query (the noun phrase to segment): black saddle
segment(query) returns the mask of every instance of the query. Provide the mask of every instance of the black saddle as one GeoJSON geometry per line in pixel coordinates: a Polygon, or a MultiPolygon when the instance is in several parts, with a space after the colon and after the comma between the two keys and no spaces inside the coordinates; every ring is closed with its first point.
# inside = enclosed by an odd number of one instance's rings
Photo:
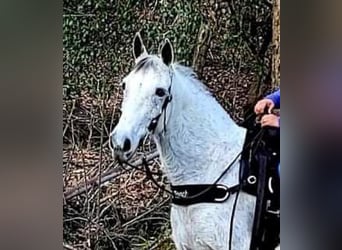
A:
{"type": "Polygon", "coordinates": [[[240,177],[243,183],[242,190],[257,197],[254,220],[251,245],[250,250],[263,250],[274,249],[280,242],[280,179],[279,175],[280,149],[280,128],[261,128],[260,125],[255,123],[253,118],[253,121],[245,125],[247,132],[244,146],[251,145],[241,154],[241,160],[242,176],[240,177]],[[255,139],[260,130],[263,130],[261,136],[255,139]]]}

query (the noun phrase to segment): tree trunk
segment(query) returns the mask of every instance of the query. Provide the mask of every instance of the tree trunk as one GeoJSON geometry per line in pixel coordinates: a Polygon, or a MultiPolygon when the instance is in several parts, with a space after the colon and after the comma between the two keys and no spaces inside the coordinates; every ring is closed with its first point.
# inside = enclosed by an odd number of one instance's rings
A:
{"type": "Polygon", "coordinates": [[[273,7],[273,24],[272,22],[273,29],[273,33],[272,44],[273,48],[272,59],[272,88],[274,88],[280,85],[280,0],[274,0],[273,7]]]}

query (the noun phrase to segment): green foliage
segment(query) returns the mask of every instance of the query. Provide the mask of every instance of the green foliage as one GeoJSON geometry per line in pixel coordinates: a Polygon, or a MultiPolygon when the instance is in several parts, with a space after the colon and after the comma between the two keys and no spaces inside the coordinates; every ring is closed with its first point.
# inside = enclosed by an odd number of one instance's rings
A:
{"type": "Polygon", "coordinates": [[[193,51],[196,41],[196,34],[201,21],[197,4],[190,1],[120,1],[88,0],[84,1],[64,0],[63,29],[63,43],[64,61],[63,65],[64,77],[64,98],[72,98],[80,95],[81,90],[89,90],[92,94],[107,93],[111,90],[111,85],[118,83],[122,77],[132,66],[131,44],[135,33],[140,30],[146,46],[150,52],[157,53],[159,44],[167,37],[174,44],[177,57],[181,58],[183,63],[190,64],[193,51]]]}

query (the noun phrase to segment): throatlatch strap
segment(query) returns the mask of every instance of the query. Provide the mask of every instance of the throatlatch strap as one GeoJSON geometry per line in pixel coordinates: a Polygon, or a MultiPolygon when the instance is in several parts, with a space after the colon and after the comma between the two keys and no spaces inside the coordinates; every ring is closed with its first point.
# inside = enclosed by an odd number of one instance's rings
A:
{"type": "Polygon", "coordinates": [[[241,188],[239,184],[229,188],[227,186],[219,184],[213,185],[209,184],[207,185],[187,185],[171,186],[171,190],[173,194],[172,202],[173,204],[185,206],[200,203],[221,203],[227,200],[230,196],[232,194],[236,192],[241,188]]]}

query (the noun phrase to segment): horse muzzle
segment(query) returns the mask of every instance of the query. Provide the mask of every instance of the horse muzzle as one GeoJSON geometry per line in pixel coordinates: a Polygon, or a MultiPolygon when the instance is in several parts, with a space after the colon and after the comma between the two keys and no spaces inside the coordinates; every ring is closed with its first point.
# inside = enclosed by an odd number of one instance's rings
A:
{"type": "Polygon", "coordinates": [[[114,158],[120,161],[128,161],[133,155],[135,151],[130,138],[126,137],[118,137],[115,133],[111,135],[109,143],[114,158]]]}

